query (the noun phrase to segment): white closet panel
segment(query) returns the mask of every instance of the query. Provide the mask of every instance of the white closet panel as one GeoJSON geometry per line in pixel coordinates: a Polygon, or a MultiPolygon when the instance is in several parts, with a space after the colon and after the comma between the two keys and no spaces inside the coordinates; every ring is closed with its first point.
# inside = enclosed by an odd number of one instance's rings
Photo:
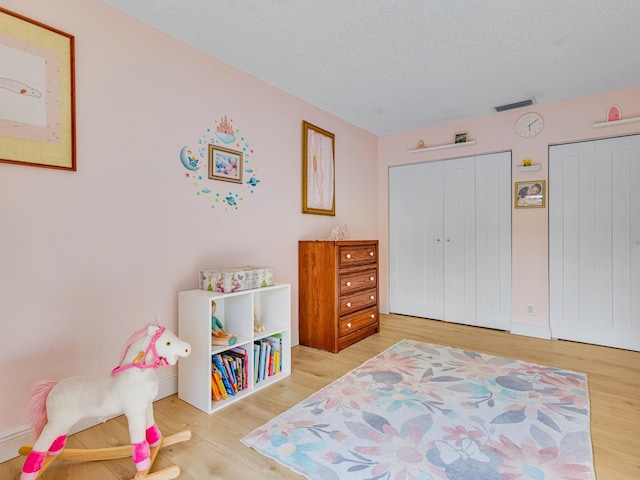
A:
{"type": "Polygon", "coordinates": [[[476,260],[476,316],[477,324],[485,327],[508,330],[511,322],[511,167],[511,153],[506,152],[497,154],[476,157],[476,229],[475,238],[476,260]]]}
{"type": "Polygon", "coordinates": [[[424,163],[389,169],[390,190],[403,193],[402,195],[390,194],[390,210],[394,212],[390,226],[390,244],[396,247],[392,255],[395,260],[390,266],[390,291],[391,303],[403,306],[395,313],[441,319],[444,313],[443,296],[443,246],[442,235],[443,177],[441,168],[424,168],[424,163]]]}
{"type": "Polygon", "coordinates": [[[550,147],[549,203],[550,265],[550,320],[552,337],[636,350],[640,350],[640,230],[640,196],[637,185],[640,180],[640,135],[550,147]]]}
{"type": "Polygon", "coordinates": [[[475,193],[475,158],[464,158],[454,160],[439,162],[444,174],[443,182],[444,188],[442,214],[443,218],[441,235],[444,240],[444,272],[443,283],[444,320],[471,325],[476,325],[475,304],[475,193]]]}

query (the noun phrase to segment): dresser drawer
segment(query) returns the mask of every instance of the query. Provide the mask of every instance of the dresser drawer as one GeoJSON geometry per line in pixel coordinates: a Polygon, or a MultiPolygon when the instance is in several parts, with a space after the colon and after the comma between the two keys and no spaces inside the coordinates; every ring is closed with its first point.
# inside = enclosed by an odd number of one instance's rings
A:
{"type": "Polygon", "coordinates": [[[377,262],[377,246],[373,244],[371,245],[365,245],[343,246],[339,246],[339,257],[338,266],[342,268],[355,265],[359,265],[371,263],[374,264],[377,262]]]}
{"type": "Polygon", "coordinates": [[[354,314],[348,315],[340,318],[339,337],[343,337],[372,324],[377,324],[378,320],[377,308],[370,308],[363,311],[358,312],[354,314]]]}
{"type": "Polygon", "coordinates": [[[378,332],[378,324],[373,324],[348,335],[349,336],[339,338],[338,343],[338,350],[341,350],[347,347],[356,343],[365,338],[378,332]]]}
{"type": "Polygon", "coordinates": [[[377,269],[374,268],[360,272],[341,274],[339,276],[339,295],[343,295],[366,288],[375,288],[377,285],[377,269]]]}
{"type": "Polygon", "coordinates": [[[341,297],[340,296],[339,315],[344,316],[370,306],[375,306],[377,303],[377,289],[373,289],[362,292],[341,297]]]}

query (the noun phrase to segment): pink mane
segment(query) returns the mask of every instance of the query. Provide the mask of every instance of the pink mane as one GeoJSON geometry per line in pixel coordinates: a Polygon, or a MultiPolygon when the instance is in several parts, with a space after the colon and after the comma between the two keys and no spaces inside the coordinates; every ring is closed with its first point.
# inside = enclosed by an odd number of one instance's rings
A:
{"type": "Polygon", "coordinates": [[[148,328],[151,326],[156,326],[161,328],[161,325],[154,323],[150,323],[145,326],[141,328],[130,336],[126,343],[120,358],[119,365],[121,365],[128,351],[132,344],[148,335],[148,328]]]}

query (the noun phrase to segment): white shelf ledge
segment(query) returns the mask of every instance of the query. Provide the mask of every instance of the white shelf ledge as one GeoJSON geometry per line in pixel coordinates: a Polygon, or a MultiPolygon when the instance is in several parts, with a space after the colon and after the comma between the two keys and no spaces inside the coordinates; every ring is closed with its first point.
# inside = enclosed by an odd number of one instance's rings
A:
{"type": "Polygon", "coordinates": [[[464,146],[476,144],[476,140],[469,140],[471,141],[450,144],[438,145],[434,146],[408,150],[408,153],[414,154],[415,153],[419,153],[427,151],[439,150],[442,149],[459,147],[464,146]]]}
{"type": "Polygon", "coordinates": [[[539,165],[523,166],[519,166],[517,167],[518,171],[524,172],[529,171],[536,171],[540,169],[541,167],[541,165],[537,164],[539,165]]]}
{"type": "Polygon", "coordinates": [[[629,123],[640,122],[640,117],[632,117],[614,121],[610,121],[595,123],[593,124],[593,128],[601,128],[608,127],[625,124],[629,123]]]}

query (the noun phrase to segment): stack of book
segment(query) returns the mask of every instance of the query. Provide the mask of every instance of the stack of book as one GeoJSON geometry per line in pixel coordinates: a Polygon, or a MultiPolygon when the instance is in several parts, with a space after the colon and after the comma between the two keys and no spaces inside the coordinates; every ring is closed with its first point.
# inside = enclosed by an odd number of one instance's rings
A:
{"type": "Polygon", "coordinates": [[[275,334],[254,342],[254,383],[257,383],[282,371],[282,334],[275,334]]]}
{"type": "Polygon", "coordinates": [[[242,390],[248,388],[248,356],[245,348],[233,348],[221,353],[212,355],[212,366],[211,364],[212,378],[211,385],[212,397],[215,401],[219,401],[235,395],[242,390]]]}

